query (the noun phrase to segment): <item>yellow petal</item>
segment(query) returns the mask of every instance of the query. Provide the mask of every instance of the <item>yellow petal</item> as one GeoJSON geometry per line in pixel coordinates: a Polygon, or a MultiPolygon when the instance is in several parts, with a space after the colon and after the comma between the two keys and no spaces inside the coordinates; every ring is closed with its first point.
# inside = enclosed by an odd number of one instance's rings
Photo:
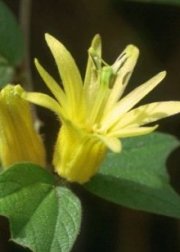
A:
{"type": "Polygon", "coordinates": [[[139,126],[153,122],[154,122],[160,119],[174,115],[178,113],[180,113],[180,102],[176,101],[168,101],[164,102],[156,102],[144,105],[134,109],[128,112],[124,115],[119,118],[119,122],[113,126],[112,131],[115,131],[123,127],[126,127],[130,125],[135,125],[139,126]]]}
{"type": "Polygon", "coordinates": [[[62,89],[61,88],[53,78],[41,65],[36,58],[35,61],[34,60],[37,69],[40,75],[49,89],[58,101],[63,107],[66,105],[66,98],[64,93],[62,89]]]}
{"type": "Polygon", "coordinates": [[[116,130],[118,131],[113,131],[108,135],[111,136],[121,138],[131,137],[136,136],[148,134],[152,132],[156,129],[157,129],[158,125],[156,125],[152,127],[134,127],[130,128],[132,127],[116,130]]]}
{"type": "Polygon", "coordinates": [[[131,92],[118,102],[118,104],[108,113],[104,115],[104,120],[103,118],[102,123],[104,127],[104,129],[108,129],[109,128],[118,121],[119,117],[124,114],[132,108],[142,99],[153,89],[163,80],[167,72],[163,71],[165,72],[161,72],[152,78],[148,81],[138,87],[131,92]]]}
{"type": "Polygon", "coordinates": [[[86,110],[89,112],[94,104],[94,100],[96,99],[98,90],[99,88],[99,79],[101,64],[102,63],[101,56],[101,52],[102,48],[101,43],[101,39],[99,35],[96,35],[93,39],[90,47],[88,51],[88,59],[87,64],[85,77],[83,89],[85,102],[86,106],[86,110]],[[94,59],[95,57],[96,61],[94,63],[94,59]]]}
{"type": "MultiPolygon", "coordinates": [[[[88,54],[88,58],[85,77],[84,84],[84,86],[85,90],[90,88],[89,86],[94,84],[94,82],[92,82],[92,77],[94,70],[94,64],[92,60],[92,58],[90,54],[88,54]]],[[[96,54],[101,60],[101,50],[102,52],[101,38],[99,34],[95,35],[93,39],[91,44],[90,49],[93,49],[96,54]]]]}
{"type": "Polygon", "coordinates": [[[97,135],[97,139],[98,137],[107,147],[109,149],[114,152],[120,152],[122,148],[120,140],[118,138],[114,137],[107,136],[97,135]]]}
{"type": "Polygon", "coordinates": [[[106,105],[105,108],[105,113],[110,110],[115,103],[116,103],[123,93],[133,72],[135,66],[139,55],[139,51],[138,48],[133,45],[128,45],[116,61],[113,65],[112,67],[115,73],[117,72],[115,82],[113,86],[106,105]],[[116,70],[116,68],[119,68],[119,70],[116,70]]]}
{"type": "Polygon", "coordinates": [[[73,58],[69,52],[65,47],[63,47],[65,46],[52,36],[48,34],[45,34],[45,38],[53,56],[57,65],[59,73],[61,77],[64,86],[65,92],[69,102],[69,106],[72,111],[76,111],[77,112],[80,101],[81,103],[82,95],[82,80],[79,71],[73,58]]]}
{"type": "Polygon", "coordinates": [[[91,106],[87,112],[88,119],[91,124],[98,123],[101,119],[101,118],[104,108],[106,101],[107,95],[108,97],[109,90],[108,86],[105,86],[101,85],[97,91],[96,95],[92,101],[92,105],[91,106]]]}
{"type": "Polygon", "coordinates": [[[24,99],[37,105],[41,106],[50,110],[57,114],[60,119],[63,115],[64,115],[61,107],[56,100],[52,98],[48,95],[40,93],[34,92],[24,92],[24,94],[22,96],[24,99]]]}

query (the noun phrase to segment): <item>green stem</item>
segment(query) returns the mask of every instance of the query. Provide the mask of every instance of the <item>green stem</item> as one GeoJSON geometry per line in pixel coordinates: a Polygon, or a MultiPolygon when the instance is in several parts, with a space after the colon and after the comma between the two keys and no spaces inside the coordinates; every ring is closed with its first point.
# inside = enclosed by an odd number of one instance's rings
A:
{"type": "Polygon", "coordinates": [[[27,90],[32,91],[33,89],[33,85],[31,69],[31,65],[30,48],[30,33],[31,15],[31,9],[32,1],[30,0],[21,0],[20,3],[20,8],[19,12],[21,29],[22,29],[24,35],[25,45],[25,55],[23,64],[24,70],[23,68],[24,72],[23,74],[25,75],[24,81],[24,85],[27,90]]]}
{"type": "MultiPolygon", "coordinates": [[[[25,47],[25,52],[24,61],[22,65],[21,72],[21,78],[23,85],[24,88],[28,91],[33,91],[33,81],[31,69],[31,65],[30,48],[30,41],[31,21],[31,14],[32,0],[21,0],[20,2],[19,17],[19,21],[24,35],[25,47]]],[[[36,129],[37,129],[38,132],[40,127],[41,127],[42,123],[39,119],[36,112],[34,105],[32,111],[36,129]]]]}

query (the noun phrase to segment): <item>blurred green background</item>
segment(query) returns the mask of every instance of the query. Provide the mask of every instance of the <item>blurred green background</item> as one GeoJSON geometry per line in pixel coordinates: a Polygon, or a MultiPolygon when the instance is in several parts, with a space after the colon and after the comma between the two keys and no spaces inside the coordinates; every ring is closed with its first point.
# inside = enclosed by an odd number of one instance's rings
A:
{"type": "MultiPolygon", "coordinates": [[[[25,56],[29,60],[30,68],[30,73],[35,90],[44,90],[48,92],[33,66],[33,58],[38,57],[48,71],[58,78],[55,66],[44,40],[44,33],[48,32],[62,41],[71,52],[80,68],[83,74],[86,69],[87,49],[93,36],[98,33],[102,36],[104,60],[111,64],[127,44],[132,43],[140,47],[140,57],[127,91],[140,84],[161,70],[167,70],[168,74],[163,83],[146,98],[142,102],[166,100],[180,100],[180,0],[160,0],[131,0],[64,0],[30,1],[8,0],[4,1],[14,14],[20,23],[20,8],[23,2],[31,3],[28,12],[30,16],[29,38],[24,34],[26,43],[25,56]],[[29,42],[29,50],[27,47],[29,42]]],[[[180,248],[180,223],[175,219],[128,209],[111,204],[90,194],[77,186],[73,189],[80,196],[84,210],[83,215],[82,229],[72,252],[162,252],[178,252],[180,248]]],[[[51,154],[59,125],[55,117],[51,112],[38,108],[38,114],[43,123],[42,132],[49,151],[51,154]]],[[[176,190],[180,193],[180,148],[172,153],[167,162],[167,166],[171,175],[171,182],[176,190]]],[[[7,219],[1,218],[0,229],[0,252],[27,251],[7,241],[9,235],[7,219]]],[[[170,133],[180,138],[180,115],[161,121],[159,130],[170,133]]],[[[14,76],[14,82],[18,82],[20,78],[14,76]]],[[[15,72],[18,76],[18,66],[15,72]]],[[[49,154],[49,162],[52,156],[49,154]]]]}

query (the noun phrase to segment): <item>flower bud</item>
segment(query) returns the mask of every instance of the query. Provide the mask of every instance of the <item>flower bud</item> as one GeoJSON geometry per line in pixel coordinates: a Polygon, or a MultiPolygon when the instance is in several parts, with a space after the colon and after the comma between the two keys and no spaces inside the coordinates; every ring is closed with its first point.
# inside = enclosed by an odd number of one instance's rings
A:
{"type": "Polygon", "coordinates": [[[45,166],[45,151],[42,140],[35,130],[30,109],[29,103],[20,97],[24,91],[20,85],[15,86],[10,84],[1,90],[0,95],[0,159],[3,169],[17,162],[21,162],[26,161],[45,166]]]}

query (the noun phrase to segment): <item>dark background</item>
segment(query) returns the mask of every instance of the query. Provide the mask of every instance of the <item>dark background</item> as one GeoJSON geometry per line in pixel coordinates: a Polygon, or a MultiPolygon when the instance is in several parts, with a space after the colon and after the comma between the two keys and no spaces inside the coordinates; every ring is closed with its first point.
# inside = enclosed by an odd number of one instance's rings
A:
{"type": "MultiPolygon", "coordinates": [[[[158,72],[162,70],[167,70],[168,74],[166,78],[161,85],[142,101],[144,102],[166,100],[180,100],[180,8],[169,5],[158,5],[134,3],[117,0],[54,0],[48,1],[39,0],[37,1],[33,0],[31,8],[30,43],[31,64],[34,89],[39,90],[45,89],[48,92],[35,70],[33,63],[33,58],[38,57],[46,68],[55,76],[57,76],[57,72],[50,54],[44,40],[44,33],[48,32],[62,41],[71,52],[80,68],[82,73],[84,72],[87,58],[87,49],[93,36],[97,33],[101,33],[103,44],[104,59],[111,64],[127,44],[132,43],[136,45],[140,48],[140,58],[128,88],[132,89],[158,72]]],[[[90,194],[78,187],[75,190],[82,200],[83,212],[82,230],[74,247],[72,252],[162,252],[178,252],[180,249],[180,223],[175,219],[128,209],[109,203],[90,194]]],[[[51,153],[59,125],[54,115],[50,112],[40,108],[38,112],[41,119],[44,122],[43,133],[45,141],[49,147],[49,153],[51,153]]],[[[171,182],[176,190],[180,192],[180,148],[172,153],[167,162],[167,166],[171,177],[171,182]]],[[[0,252],[15,252],[25,251],[11,242],[7,242],[8,236],[8,224],[6,218],[1,218],[0,230],[1,230],[0,252]]],[[[164,132],[168,132],[180,138],[180,116],[176,116],[161,121],[159,129],[164,132]]],[[[16,0],[5,0],[7,4],[19,19],[19,11],[20,1],[16,0]]],[[[48,156],[50,161],[51,155],[48,156]]]]}

